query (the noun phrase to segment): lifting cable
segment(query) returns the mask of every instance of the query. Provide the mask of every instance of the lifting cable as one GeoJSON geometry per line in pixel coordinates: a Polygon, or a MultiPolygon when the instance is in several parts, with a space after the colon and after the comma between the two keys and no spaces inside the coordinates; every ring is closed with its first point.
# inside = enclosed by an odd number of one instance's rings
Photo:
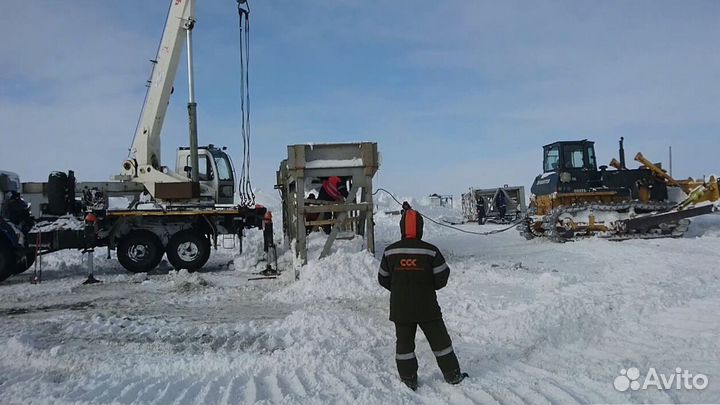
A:
{"type": "MultiPolygon", "coordinates": [[[[415,211],[417,212],[424,218],[438,225],[445,227],[464,233],[483,236],[491,235],[500,233],[515,228],[519,224],[525,221],[524,217],[511,223],[508,227],[485,232],[478,232],[470,231],[459,228],[452,225],[442,223],[435,220],[427,216],[416,210],[415,211]]],[[[383,188],[377,188],[375,192],[371,195],[375,195],[379,192],[382,191],[390,196],[398,205],[402,206],[402,203],[389,191],[383,188]]]]}
{"type": "Polygon", "coordinates": [[[249,80],[249,5],[247,0],[237,0],[239,21],[240,72],[241,113],[242,117],[241,131],[243,142],[243,155],[238,189],[240,200],[240,205],[245,206],[250,206],[255,204],[255,198],[250,179],[250,103],[249,80]]]}

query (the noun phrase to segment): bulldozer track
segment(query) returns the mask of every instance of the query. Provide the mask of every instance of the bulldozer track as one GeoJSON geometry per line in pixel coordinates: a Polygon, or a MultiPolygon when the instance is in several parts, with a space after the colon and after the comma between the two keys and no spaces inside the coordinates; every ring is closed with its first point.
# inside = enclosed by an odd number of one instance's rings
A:
{"type": "Polygon", "coordinates": [[[592,231],[585,234],[577,234],[571,230],[565,231],[560,223],[561,217],[566,214],[575,215],[584,211],[595,212],[617,212],[632,211],[639,214],[646,214],[654,212],[664,212],[673,208],[675,204],[666,202],[651,202],[630,201],[618,203],[589,203],[555,208],[552,212],[541,219],[543,232],[537,232],[532,225],[538,222],[529,216],[527,221],[518,228],[520,232],[527,240],[536,237],[546,237],[552,241],[561,243],[574,240],[581,237],[589,237],[596,236],[615,241],[619,241],[631,239],[641,239],[674,238],[681,237],[688,228],[690,221],[686,219],[662,225],[641,233],[620,233],[616,230],[612,230],[602,233],[592,231]]]}

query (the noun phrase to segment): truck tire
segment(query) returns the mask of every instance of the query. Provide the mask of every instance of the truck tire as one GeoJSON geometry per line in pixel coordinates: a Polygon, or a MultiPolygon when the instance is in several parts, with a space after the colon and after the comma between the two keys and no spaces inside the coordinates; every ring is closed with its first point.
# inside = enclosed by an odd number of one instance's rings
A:
{"type": "Polygon", "coordinates": [[[4,244],[0,244],[0,281],[3,281],[14,274],[15,274],[16,266],[17,259],[12,249],[8,246],[4,244]]]}
{"type": "Polygon", "coordinates": [[[211,245],[209,240],[203,235],[199,233],[191,231],[179,231],[171,237],[166,249],[167,256],[168,260],[176,270],[186,269],[190,272],[198,271],[208,261],[211,250],[211,245]]]}
{"type": "Polygon", "coordinates": [[[68,210],[67,203],[67,196],[66,189],[68,182],[68,178],[67,173],[56,171],[50,174],[48,179],[47,192],[48,197],[47,214],[60,216],[66,214],[68,210]]]}
{"type": "Polygon", "coordinates": [[[163,247],[159,238],[153,232],[140,230],[131,232],[120,240],[117,247],[117,256],[118,260],[125,269],[133,273],[144,273],[152,271],[161,262],[163,255],[163,247]]]}

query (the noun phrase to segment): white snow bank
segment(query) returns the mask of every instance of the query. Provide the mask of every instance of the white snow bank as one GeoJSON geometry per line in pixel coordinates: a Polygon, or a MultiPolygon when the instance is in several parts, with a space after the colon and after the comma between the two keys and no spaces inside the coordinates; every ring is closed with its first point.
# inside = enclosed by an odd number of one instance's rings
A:
{"type": "Polygon", "coordinates": [[[690,226],[686,232],[684,237],[720,237],[720,214],[710,214],[692,218],[690,226]]]}
{"type": "Polygon", "coordinates": [[[339,251],[324,259],[309,261],[307,266],[303,267],[300,272],[300,279],[268,294],[266,299],[274,299],[284,303],[316,302],[320,300],[331,300],[354,299],[379,296],[383,295],[382,289],[378,289],[377,278],[379,262],[372,254],[366,251],[357,252],[339,251]]]}
{"type": "Polygon", "coordinates": [[[187,269],[182,269],[178,271],[173,270],[169,272],[170,281],[173,287],[177,291],[186,293],[198,291],[210,286],[210,283],[197,273],[190,273],[187,269]]]}

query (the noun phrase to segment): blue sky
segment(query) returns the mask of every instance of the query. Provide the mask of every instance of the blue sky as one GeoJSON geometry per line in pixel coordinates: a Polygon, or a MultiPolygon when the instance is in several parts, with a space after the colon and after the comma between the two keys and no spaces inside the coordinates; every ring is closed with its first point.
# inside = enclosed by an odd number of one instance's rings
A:
{"type": "MultiPolygon", "coordinates": [[[[404,195],[459,194],[471,186],[487,187],[509,183],[528,186],[541,168],[541,146],[556,140],[595,139],[599,162],[606,163],[616,155],[617,139],[624,135],[629,157],[639,150],[654,161],[667,161],[667,146],[673,146],[675,177],[717,173],[720,120],[720,1],[565,1],[550,2],[291,0],[251,1],[252,176],[255,187],[270,191],[288,143],[377,141],[384,159],[376,184],[404,195]]],[[[144,95],[144,86],[164,23],[166,0],[113,2],[81,0],[71,2],[4,0],[0,23],[0,168],[18,172],[25,181],[42,181],[51,170],[74,169],[81,180],[105,180],[117,173],[130,145],[144,95]]],[[[241,156],[237,14],[232,0],[198,1],[195,39],[200,142],[229,146],[237,165],[241,156]]],[[[172,167],[175,147],[187,144],[185,70],[180,69],[163,134],[163,163],[172,167]]]]}

